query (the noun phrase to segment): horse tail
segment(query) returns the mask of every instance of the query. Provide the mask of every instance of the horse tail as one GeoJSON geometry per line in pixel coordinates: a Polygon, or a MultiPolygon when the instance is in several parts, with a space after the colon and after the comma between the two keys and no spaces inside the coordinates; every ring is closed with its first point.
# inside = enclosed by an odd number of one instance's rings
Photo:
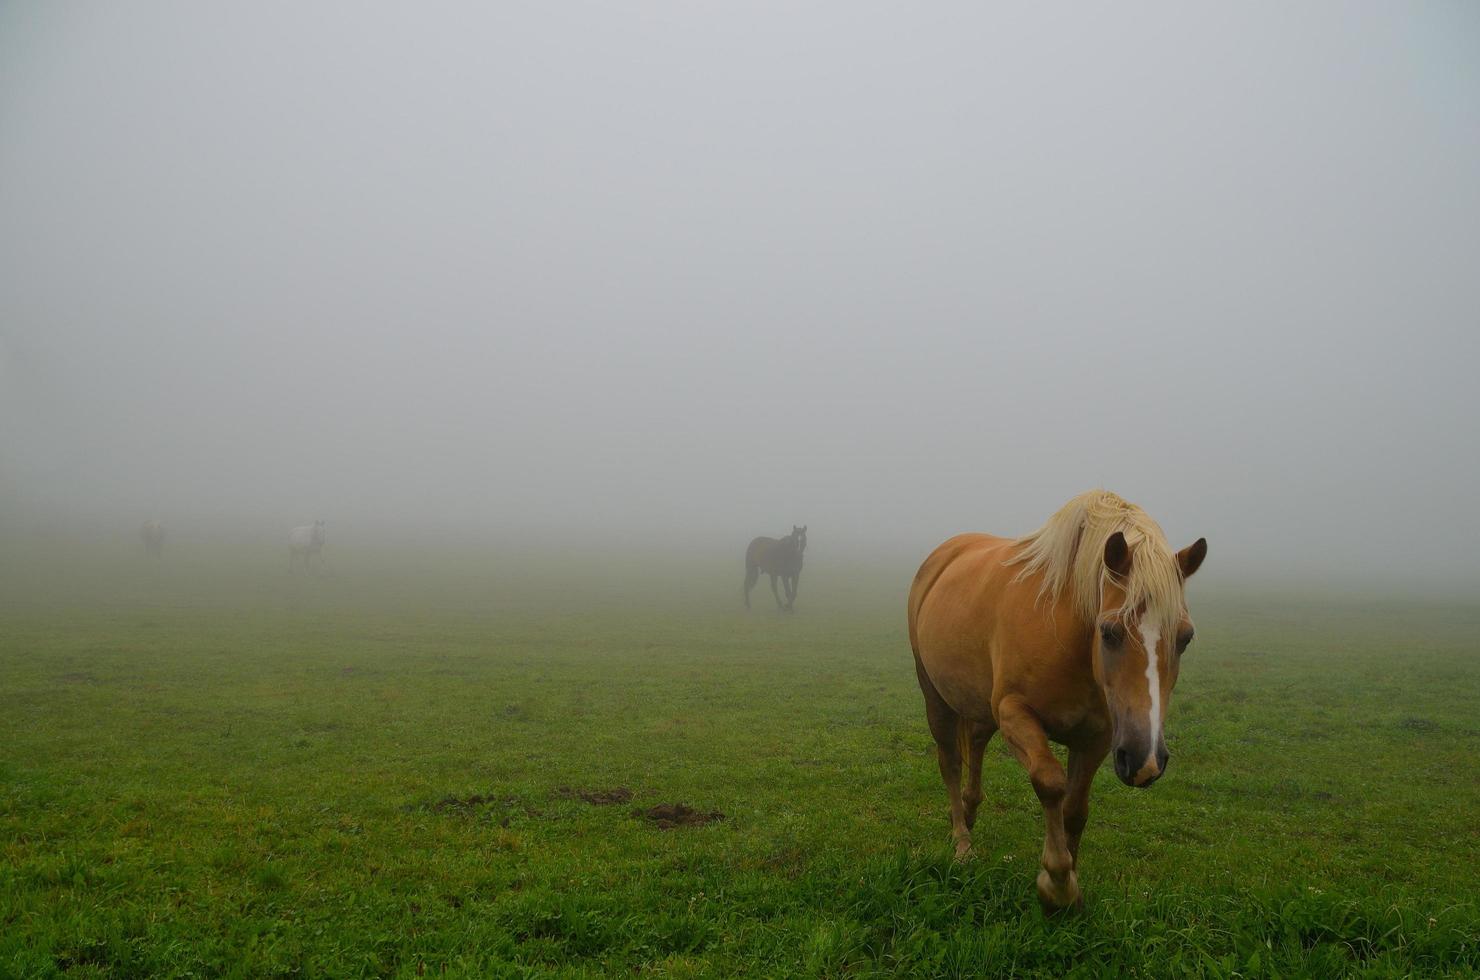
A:
{"type": "Polygon", "coordinates": [[[975,724],[963,716],[958,716],[956,728],[957,747],[960,758],[964,760],[970,759],[972,730],[975,724]]]}

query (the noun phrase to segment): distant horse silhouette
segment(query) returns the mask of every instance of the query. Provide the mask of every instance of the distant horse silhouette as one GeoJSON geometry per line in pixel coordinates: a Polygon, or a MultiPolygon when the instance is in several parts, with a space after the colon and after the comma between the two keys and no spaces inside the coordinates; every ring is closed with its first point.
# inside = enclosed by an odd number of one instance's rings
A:
{"type": "Polygon", "coordinates": [[[757,537],[750,542],[746,552],[746,573],[744,592],[746,609],[750,609],[750,593],[762,571],[769,576],[771,588],[779,610],[791,612],[794,607],[806,543],[807,527],[794,525],[791,534],[782,538],[757,537]],[[777,592],[777,579],[780,575],[786,594],[785,604],[777,592]]]}
{"type": "Polygon", "coordinates": [[[161,559],[165,536],[165,529],[162,523],[156,520],[147,520],[141,526],[140,533],[146,553],[150,558],[161,559]]]}
{"type": "Polygon", "coordinates": [[[300,526],[292,529],[289,534],[290,557],[289,564],[290,573],[294,570],[295,560],[301,555],[305,571],[311,571],[310,558],[317,555],[319,561],[319,571],[323,571],[323,557],[322,552],[326,538],[326,526],[324,520],[316,520],[313,525],[300,526]]]}

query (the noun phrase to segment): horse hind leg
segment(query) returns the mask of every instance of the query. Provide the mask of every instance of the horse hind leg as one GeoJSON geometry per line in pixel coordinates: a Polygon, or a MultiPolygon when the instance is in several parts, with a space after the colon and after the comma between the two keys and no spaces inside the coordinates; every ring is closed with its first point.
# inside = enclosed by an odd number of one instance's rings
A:
{"type": "Polygon", "coordinates": [[[969,755],[967,765],[966,785],[963,791],[963,801],[965,822],[968,829],[974,829],[978,808],[983,799],[981,781],[984,752],[987,745],[996,731],[995,725],[979,723],[970,723],[963,720],[963,724],[969,726],[969,755]]]}
{"type": "Polygon", "coordinates": [[[916,659],[917,675],[925,701],[927,722],[937,745],[937,763],[948,794],[955,860],[964,860],[971,851],[971,830],[966,818],[966,811],[961,782],[963,756],[967,755],[970,739],[970,724],[945,702],[927,676],[917,654],[916,659]]]}
{"type": "Polygon", "coordinates": [[[744,596],[745,607],[747,610],[751,608],[750,594],[759,577],[759,570],[757,566],[747,563],[743,592],[744,596]]]}
{"type": "Polygon", "coordinates": [[[777,575],[773,574],[769,574],[770,585],[772,593],[777,605],[778,611],[785,611],[786,607],[781,598],[777,588],[777,575]]]}

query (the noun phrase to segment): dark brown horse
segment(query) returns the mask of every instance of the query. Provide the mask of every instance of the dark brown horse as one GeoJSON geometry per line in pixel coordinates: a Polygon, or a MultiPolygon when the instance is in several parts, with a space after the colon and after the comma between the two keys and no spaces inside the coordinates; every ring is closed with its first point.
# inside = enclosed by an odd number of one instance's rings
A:
{"type": "Polygon", "coordinates": [[[779,610],[793,612],[806,543],[807,527],[794,525],[791,534],[782,538],[757,537],[750,542],[746,552],[746,573],[744,592],[746,609],[750,609],[750,593],[762,571],[769,576],[771,588],[779,610]],[[784,604],[777,590],[777,576],[781,578],[786,597],[784,604]]]}

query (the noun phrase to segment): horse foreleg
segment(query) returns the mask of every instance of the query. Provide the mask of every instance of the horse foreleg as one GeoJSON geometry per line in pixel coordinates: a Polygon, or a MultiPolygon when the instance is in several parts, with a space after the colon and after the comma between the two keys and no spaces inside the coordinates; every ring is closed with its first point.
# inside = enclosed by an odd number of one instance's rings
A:
{"type": "Polygon", "coordinates": [[[1064,805],[1064,823],[1067,845],[1077,874],[1077,858],[1080,842],[1089,814],[1088,798],[1094,776],[1109,751],[1109,743],[1107,739],[1084,748],[1071,748],[1068,757],[1068,780],[1064,805]]]}
{"type": "Polygon", "coordinates": [[[777,605],[778,611],[784,611],[785,607],[779,594],[777,588],[777,575],[771,573],[769,576],[771,590],[775,599],[777,605]]]}
{"type": "Polygon", "coordinates": [[[1038,895],[1046,913],[1081,903],[1081,895],[1065,831],[1064,806],[1068,784],[1065,772],[1052,751],[1041,723],[1027,704],[1013,697],[1003,699],[998,708],[998,720],[1001,731],[1027,772],[1043,810],[1045,823],[1045,839],[1037,885],[1038,895]]]}

